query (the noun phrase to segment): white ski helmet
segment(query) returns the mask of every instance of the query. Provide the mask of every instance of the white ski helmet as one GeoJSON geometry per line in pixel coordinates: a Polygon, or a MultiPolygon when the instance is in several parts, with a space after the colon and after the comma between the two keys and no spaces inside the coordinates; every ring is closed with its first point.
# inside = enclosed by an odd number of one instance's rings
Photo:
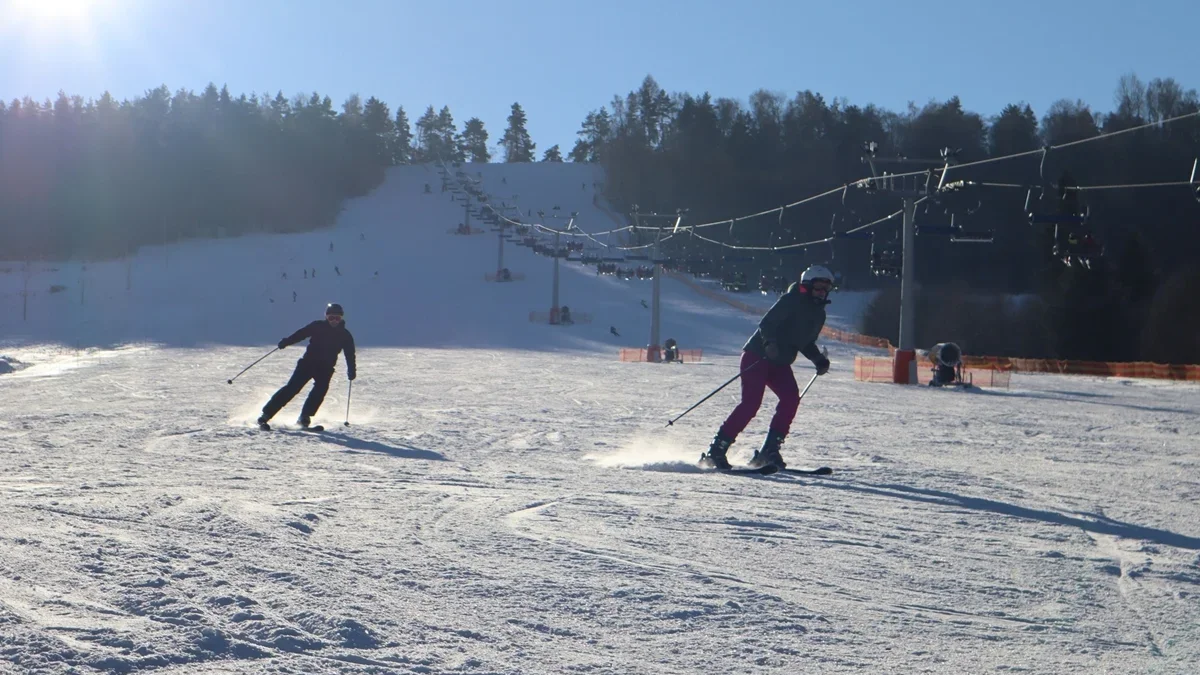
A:
{"type": "Polygon", "coordinates": [[[810,284],[817,280],[824,280],[828,282],[832,285],[834,282],[834,277],[831,271],[827,268],[821,265],[812,265],[805,270],[801,275],[800,280],[802,284],[810,284]]]}

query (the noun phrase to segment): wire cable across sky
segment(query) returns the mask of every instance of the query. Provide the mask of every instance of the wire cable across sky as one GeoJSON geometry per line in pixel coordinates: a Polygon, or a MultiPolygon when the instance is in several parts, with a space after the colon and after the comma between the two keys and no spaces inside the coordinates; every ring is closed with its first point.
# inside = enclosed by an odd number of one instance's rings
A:
{"type": "MultiPolygon", "coordinates": [[[[928,174],[933,171],[940,171],[942,182],[949,173],[984,165],[1038,155],[1046,156],[1050,152],[1111,138],[1151,127],[1157,127],[1200,116],[1198,111],[1118,130],[1059,144],[963,163],[948,162],[940,168],[888,174],[883,177],[858,179],[784,205],[750,214],[692,225],[678,225],[672,229],[672,233],[656,242],[661,243],[682,234],[731,250],[772,252],[802,248],[828,243],[843,235],[864,231],[902,215],[902,210],[872,221],[820,239],[774,246],[745,246],[732,244],[698,234],[697,230],[728,225],[732,228],[738,221],[745,221],[776,213],[782,217],[786,210],[816,201],[840,193],[844,195],[850,188],[862,188],[877,180],[891,180],[928,174]]],[[[639,230],[654,231],[665,228],[631,225],[590,234],[572,222],[571,230],[556,230],[537,223],[526,223],[508,218],[485,201],[485,205],[502,220],[514,226],[526,226],[548,234],[585,238],[608,249],[627,251],[651,248],[655,243],[632,246],[611,245],[600,241],[596,237],[639,230]]],[[[1196,179],[1186,181],[1080,186],[1070,186],[1065,189],[1080,191],[1098,191],[1187,186],[1200,184],[1196,179]]],[[[1028,189],[1038,186],[1004,183],[962,181],[960,185],[1001,188],[1028,189]]],[[[923,197],[915,203],[922,203],[928,197],[923,197]]],[[[449,173],[444,161],[441,166],[449,173]]]]}

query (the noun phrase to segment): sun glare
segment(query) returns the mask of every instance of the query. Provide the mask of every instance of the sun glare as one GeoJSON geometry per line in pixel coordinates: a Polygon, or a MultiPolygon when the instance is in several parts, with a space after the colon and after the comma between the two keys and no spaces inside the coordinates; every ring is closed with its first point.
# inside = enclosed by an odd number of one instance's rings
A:
{"type": "Polygon", "coordinates": [[[78,48],[90,49],[97,43],[112,37],[112,29],[126,20],[123,16],[118,20],[117,12],[129,9],[130,0],[0,0],[0,36],[7,41],[17,41],[29,49],[51,49],[54,45],[71,44],[78,48]]]}
{"type": "Polygon", "coordinates": [[[84,27],[102,10],[113,4],[113,0],[0,0],[0,15],[24,27],[42,32],[61,28],[79,29],[84,27]]]}

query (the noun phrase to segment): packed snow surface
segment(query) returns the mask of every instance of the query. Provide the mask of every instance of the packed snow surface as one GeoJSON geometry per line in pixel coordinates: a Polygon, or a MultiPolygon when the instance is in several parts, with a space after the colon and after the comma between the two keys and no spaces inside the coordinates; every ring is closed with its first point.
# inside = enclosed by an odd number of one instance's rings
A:
{"type": "MultiPolygon", "coordinates": [[[[450,235],[463,216],[430,167],[402,167],[373,194],[349,204],[334,230],[154,246],[128,261],[0,266],[0,364],[0,469],[0,673],[1194,673],[1200,658],[1200,386],[1152,381],[1018,374],[1010,389],[959,391],[854,382],[853,346],[826,342],[834,367],[806,395],[783,454],[793,467],[832,466],[833,477],[722,475],[697,469],[696,460],[737,398],[736,382],[669,428],[668,421],[737,373],[737,353],[756,320],[667,279],[663,283],[663,335],[705,352],[700,365],[620,363],[616,349],[647,344],[651,282],[619,281],[572,262],[561,266],[562,301],[594,321],[569,327],[530,323],[528,313],[549,310],[552,261],[507,242],[504,265],[527,278],[503,285],[482,280],[497,264],[498,234],[450,235]],[[271,355],[229,385],[227,381],[332,301],[342,303],[359,346],[358,378],[350,391],[341,363],[313,434],[294,427],[303,393],[263,433],[252,423],[268,396],[286,380],[302,345],[271,355]]],[[[594,193],[603,176],[593,166],[561,165],[464,165],[493,195],[528,210],[580,211],[578,226],[595,232],[617,225],[594,193]]],[[[763,437],[774,400],[769,394],[762,412],[733,447],[734,463],[745,461],[763,437]]],[[[795,368],[803,386],[813,371],[802,359],[795,368]]]]}

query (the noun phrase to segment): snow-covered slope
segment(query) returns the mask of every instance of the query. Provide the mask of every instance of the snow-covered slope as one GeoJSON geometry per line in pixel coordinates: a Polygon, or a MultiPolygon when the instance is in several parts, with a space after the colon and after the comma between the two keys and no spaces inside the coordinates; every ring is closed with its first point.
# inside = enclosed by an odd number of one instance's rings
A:
{"type": "MultiPolygon", "coordinates": [[[[664,423],[732,376],[752,318],[667,281],[664,333],[707,351],[698,367],[619,363],[614,348],[645,343],[650,283],[617,281],[572,264],[562,269],[563,303],[595,315],[594,324],[558,328],[528,323],[528,311],[549,309],[551,261],[513,247],[505,265],[529,278],[509,284],[484,283],[496,260],[495,236],[449,236],[461,217],[430,171],[396,168],[376,193],[350,204],[333,231],[185,244],[143,251],[128,269],[119,263],[59,267],[33,278],[69,289],[30,297],[30,321],[20,322],[19,276],[3,274],[3,339],[23,342],[3,352],[14,371],[0,376],[0,668],[1,673],[902,673],[1192,673],[1200,659],[1200,455],[1200,386],[1156,382],[1017,375],[1010,390],[973,393],[857,383],[849,371],[855,348],[830,343],[834,367],[808,393],[783,455],[795,466],[833,466],[830,479],[730,476],[701,472],[694,463],[738,395],[732,385],[668,429],[664,423]],[[286,379],[298,348],[268,358],[229,386],[226,381],[332,299],[343,303],[361,348],[353,396],[340,372],[317,419],[331,430],[318,436],[293,429],[299,399],[281,413],[277,432],[261,433],[251,423],[268,396],[286,379]],[[128,340],[158,343],[101,349],[128,340]]],[[[611,215],[591,212],[586,167],[469,167],[495,195],[510,185],[523,208],[577,210],[586,229],[610,228],[611,215]]],[[[734,447],[734,461],[747,459],[766,429],[770,401],[734,447]]]]}
{"type": "MultiPolygon", "coordinates": [[[[666,431],[663,423],[735,371],[734,357],[692,368],[620,363],[602,354],[376,348],[364,350],[349,427],[341,427],[346,388],[340,377],[319,419],[334,430],[320,437],[290,430],[260,433],[249,422],[291,364],[269,360],[230,387],[223,380],[258,354],[252,348],[150,349],[53,371],[36,365],[0,380],[0,672],[27,673],[847,673],[874,672],[1191,673],[1200,656],[1200,515],[1197,492],[1200,390],[1189,387],[1050,376],[1017,378],[1013,390],[975,394],[855,383],[846,372],[831,372],[810,391],[785,454],[794,465],[835,467],[831,479],[753,478],[702,474],[692,464],[733,400],[724,392],[666,431]]],[[[743,461],[763,432],[766,410],[734,448],[743,461]]]]}
{"type": "MultiPolygon", "coordinates": [[[[439,189],[439,176],[429,165],[391,168],[385,183],[368,197],[350,201],[334,229],[291,235],[266,235],[146,247],[128,261],[33,264],[27,320],[22,320],[23,262],[0,262],[0,330],[9,341],[57,341],[80,348],[134,341],[167,345],[226,344],[270,344],[322,312],[326,302],[337,301],[347,308],[347,324],[364,345],[612,350],[619,346],[644,346],[648,340],[650,283],[597,277],[594,268],[564,263],[560,277],[560,303],[593,316],[592,325],[554,328],[529,323],[529,311],[549,311],[553,262],[511,242],[505,244],[505,265],[527,278],[511,284],[486,283],[483,274],[496,271],[498,240],[494,233],[461,237],[446,232],[464,220],[462,207],[439,189]],[[609,334],[616,326],[620,340],[609,334]],[[423,193],[428,182],[434,194],[423,193]]],[[[594,184],[604,179],[598,167],[569,164],[465,165],[464,170],[474,177],[479,172],[495,197],[534,211],[561,206],[563,212],[580,211],[578,226],[595,230],[615,227],[611,214],[593,204],[594,184]]],[[[663,333],[690,347],[736,351],[754,319],[706,300],[675,281],[664,281],[663,333]]]]}

